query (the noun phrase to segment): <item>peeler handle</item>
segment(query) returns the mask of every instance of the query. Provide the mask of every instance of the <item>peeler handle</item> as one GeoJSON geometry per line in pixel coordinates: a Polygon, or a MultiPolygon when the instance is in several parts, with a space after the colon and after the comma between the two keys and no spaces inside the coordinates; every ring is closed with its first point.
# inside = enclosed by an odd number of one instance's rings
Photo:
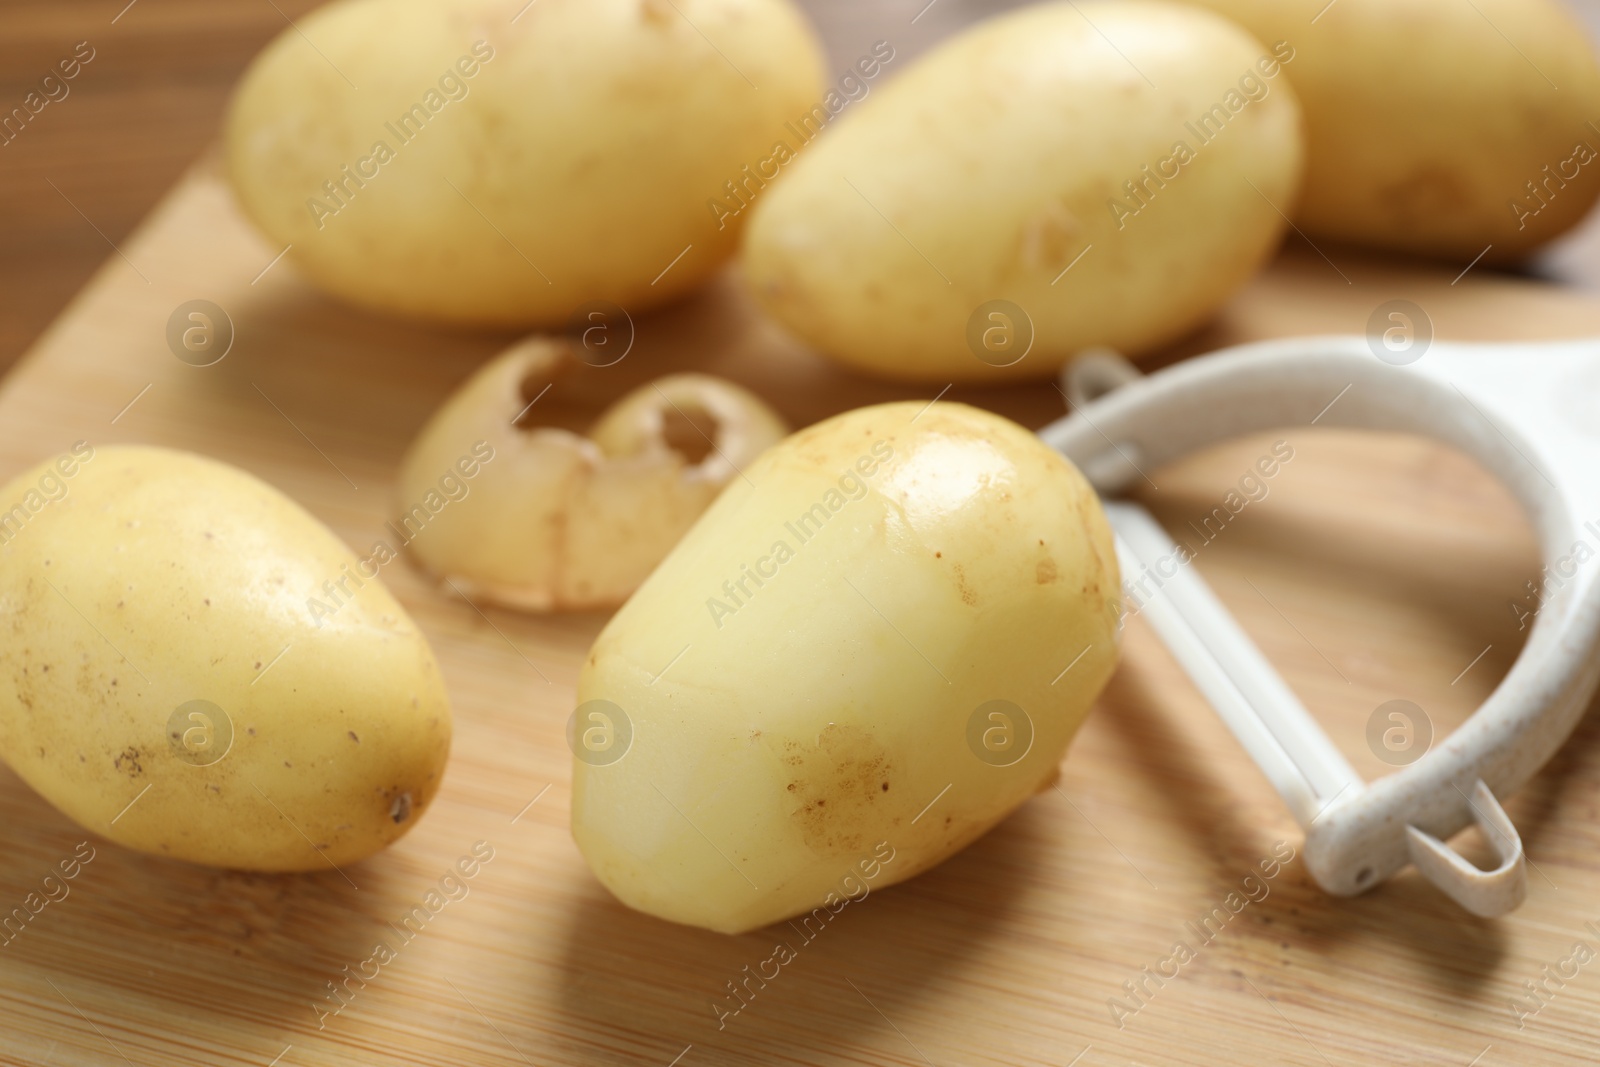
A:
{"type": "Polygon", "coordinates": [[[1480,779],[1475,784],[1468,801],[1475,821],[1501,861],[1496,868],[1486,871],[1475,867],[1438,838],[1413,826],[1407,826],[1409,857],[1421,873],[1469,912],[1482,917],[1496,917],[1512,911],[1524,901],[1527,885],[1526,860],[1520,835],[1487,785],[1480,779]]]}
{"type": "MultiPolygon", "coordinates": [[[[1537,531],[1551,581],[1520,658],[1478,712],[1417,762],[1364,786],[1196,574],[1191,573],[1162,589],[1165,606],[1149,610],[1153,625],[1306,828],[1306,865],[1323,889],[1340,896],[1365,892],[1410,863],[1478,915],[1501,914],[1521,901],[1526,881],[1521,841],[1494,796],[1511,794],[1546,762],[1568,735],[1600,684],[1600,413],[1581,399],[1600,393],[1600,340],[1548,344],[1432,345],[1424,359],[1404,367],[1381,362],[1361,337],[1314,337],[1258,343],[1191,360],[1144,378],[1107,352],[1090,354],[1065,374],[1073,414],[1039,431],[1042,438],[1075,462],[1103,497],[1124,492],[1161,464],[1249,431],[1311,425],[1414,433],[1434,438],[1475,458],[1518,498],[1537,531]],[[1496,845],[1501,863],[1492,871],[1478,871],[1443,843],[1475,820],[1496,845]]],[[[1109,508],[1128,558],[1145,567],[1171,541],[1135,504],[1109,508]]]]}

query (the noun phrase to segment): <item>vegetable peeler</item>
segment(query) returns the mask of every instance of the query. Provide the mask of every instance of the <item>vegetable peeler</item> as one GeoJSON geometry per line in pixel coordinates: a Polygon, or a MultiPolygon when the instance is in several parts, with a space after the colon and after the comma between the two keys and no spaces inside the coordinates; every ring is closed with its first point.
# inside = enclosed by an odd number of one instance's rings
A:
{"type": "Polygon", "coordinates": [[[1348,897],[1369,890],[1410,865],[1472,914],[1493,918],[1515,909],[1526,896],[1527,863],[1520,836],[1499,803],[1534,775],[1571,733],[1600,680],[1600,339],[1542,344],[1432,344],[1398,364],[1379,339],[1353,336],[1275,340],[1224,350],[1144,376],[1114,353],[1091,349],[1067,365],[1061,377],[1072,413],[1040,431],[1041,438],[1075,463],[1105,500],[1125,582],[1178,552],[1173,540],[1140,505],[1114,499],[1150,468],[1240,434],[1306,423],[1428,436],[1471,456],[1512,491],[1535,527],[1545,571],[1540,607],[1516,664],[1474,715],[1416,761],[1374,782],[1364,782],[1191,566],[1178,566],[1142,604],[1142,614],[1277,791],[1304,831],[1306,864],[1316,882],[1329,894],[1348,897]],[[1500,862],[1490,871],[1471,864],[1445,842],[1475,821],[1500,862]]]}

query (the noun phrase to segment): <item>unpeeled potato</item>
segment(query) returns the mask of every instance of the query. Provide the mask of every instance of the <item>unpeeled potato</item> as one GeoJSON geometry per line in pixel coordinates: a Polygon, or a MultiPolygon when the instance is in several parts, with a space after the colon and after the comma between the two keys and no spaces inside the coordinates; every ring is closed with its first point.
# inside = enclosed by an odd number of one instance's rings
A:
{"type": "Polygon", "coordinates": [[[1586,30],[1556,0],[1472,0],[1462,3],[1414,0],[1198,0],[1264,39],[1288,38],[1297,55],[1285,72],[1305,110],[1307,141],[1306,183],[1294,218],[1312,237],[1461,259],[1514,260],[1576,224],[1600,195],[1600,136],[1591,120],[1600,119],[1600,70],[1586,30]]]}
{"type": "Polygon", "coordinates": [[[1258,42],[1233,23],[1186,4],[1084,1],[1039,4],[986,21],[952,38],[889,80],[827,131],[755,205],[744,243],[747,277],[759,302],[802,340],[850,367],[881,376],[940,385],[953,381],[1051,377],[1077,351],[1098,344],[1139,355],[1204,322],[1277,246],[1301,176],[1300,110],[1282,73],[1289,46],[1258,42]]]}
{"type": "Polygon", "coordinates": [[[424,813],[440,783],[451,737],[451,715],[442,679],[426,641],[402,608],[331,532],[277,490],[234,468],[190,454],[145,446],[83,447],[20,475],[0,491],[0,607],[0,755],[21,778],[78,825],[135,850],[203,864],[266,871],[325,870],[364,858],[405,834],[424,813]]]}
{"type": "Polygon", "coordinates": [[[459,323],[559,326],[584,305],[607,300],[636,315],[693,289],[733,253],[743,217],[720,217],[707,205],[746,179],[822,94],[820,49],[791,0],[337,0],[287,28],[254,62],[237,91],[226,126],[229,177],[247,214],[313,281],[349,301],[383,311],[459,323]]]}

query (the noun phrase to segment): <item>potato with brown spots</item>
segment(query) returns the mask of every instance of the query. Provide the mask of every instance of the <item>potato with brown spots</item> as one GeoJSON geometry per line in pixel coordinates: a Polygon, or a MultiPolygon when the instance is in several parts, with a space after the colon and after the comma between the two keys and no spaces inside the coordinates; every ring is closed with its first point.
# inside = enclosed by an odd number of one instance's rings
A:
{"type": "Polygon", "coordinates": [[[569,737],[575,756],[571,826],[579,847],[602,882],[630,907],[676,921],[735,933],[818,909],[833,913],[854,885],[886,886],[929,868],[973,840],[1053,779],[1066,746],[1117,662],[1120,583],[1111,534],[1094,493],[1075,468],[1024,429],[995,415],[954,403],[898,403],[848,412],[789,437],[744,470],[602,631],[582,671],[569,737]]]}
{"type": "Polygon", "coordinates": [[[1296,56],[1283,72],[1301,99],[1306,119],[1307,165],[1296,221],[1311,237],[1467,260],[1513,261],[1572,227],[1587,214],[1600,192],[1600,66],[1584,25],[1559,0],[1473,0],[1462,4],[1414,0],[1198,0],[1265,40],[1288,39],[1296,56]]]}
{"type": "Polygon", "coordinates": [[[799,9],[786,0],[334,0],[285,29],[248,69],[232,103],[225,134],[229,179],[245,212],[311,280],[348,301],[380,311],[453,323],[558,326],[589,302],[610,300],[637,314],[693,291],[734,253],[743,218],[715,205],[747,196],[776,173],[775,148],[799,141],[786,124],[803,121],[824,97],[820,47],[799,9]]]}
{"type": "Polygon", "coordinates": [[[321,870],[361,859],[404,835],[419,819],[439,786],[451,738],[451,715],[441,677],[426,641],[401,607],[328,529],[275,489],[235,468],[187,453],[144,447],[80,448],[26,472],[0,494],[0,661],[0,754],[19,776],[77,824],[133,849],[203,864],[266,871],[321,870]]]}
{"type": "Polygon", "coordinates": [[[759,303],[801,339],[847,366],[884,377],[929,383],[1051,377],[1078,351],[1097,344],[1140,355],[1204,323],[1276,248],[1300,181],[1302,149],[1300,111],[1278,54],[1293,54],[1205,10],[1163,1],[1036,4],[987,20],[942,43],[849,111],[754,204],[745,239],[745,270],[759,303]]]}

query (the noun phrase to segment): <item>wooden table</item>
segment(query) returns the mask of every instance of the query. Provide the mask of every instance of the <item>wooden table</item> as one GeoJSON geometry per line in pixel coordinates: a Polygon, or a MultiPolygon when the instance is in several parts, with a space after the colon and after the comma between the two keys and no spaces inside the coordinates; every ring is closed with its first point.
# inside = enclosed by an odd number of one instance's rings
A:
{"type": "MultiPolygon", "coordinates": [[[[578,665],[604,615],[533,617],[470,605],[397,563],[384,576],[437,650],[457,715],[452,762],[437,802],[408,838],[347,873],[268,876],[209,870],[137,855],[102,841],[65,898],[0,951],[0,1064],[536,1064],[542,1067],[682,1064],[1082,1064],[1587,1064],[1599,1059],[1600,961],[1584,967],[1520,1028],[1511,1004],[1583,940],[1600,950],[1600,768],[1600,725],[1591,717],[1537,779],[1507,803],[1533,860],[1527,904],[1498,922],[1470,918],[1411,872],[1353,901],[1325,897],[1294,858],[1206,945],[1188,928],[1300,835],[1273,793],[1141,622],[1130,628],[1123,666],[1068,754],[1060,784],[936,870],[853,905],[720,1032],[711,1005],[746,967],[769,956],[779,929],[730,938],[671,925],[624,910],[591,877],[567,834],[569,757],[562,737],[578,665]],[[470,890],[320,1031],[316,1007],[332,981],[479,839],[496,850],[470,890]],[[1196,951],[1177,976],[1133,1002],[1123,987],[1169,956],[1180,938],[1196,951]]],[[[351,311],[313,292],[273,248],[244,225],[209,160],[202,162],[119,249],[0,389],[0,476],[78,440],[152,442],[201,451],[253,471],[298,499],[353,546],[370,543],[388,514],[396,460],[435,402],[508,338],[432,331],[351,311]],[[165,346],[166,318],[180,302],[199,297],[223,305],[238,328],[234,351],[209,369],[180,364],[165,346]]],[[[1418,440],[1299,427],[1234,442],[1157,471],[1142,499],[1175,532],[1206,514],[1277,437],[1296,449],[1270,490],[1197,555],[1198,567],[1364,775],[1387,770],[1363,739],[1372,711],[1390,698],[1416,701],[1442,737],[1490,693],[1521,645],[1512,605],[1539,571],[1531,534],[1507,494],[1461,457],[1418,440]]],[[[1291,250],[1171,358],[1234,341],[1296,333],[1361,332],[1373,307],[1396,296],[1419,302],[1445,339],[1540,338],[1600,333],[1600,305],[1556,289],[1483,273],[1395,266],[1330,249],[1348,285],[1317,255],[1291,250]]],[[[594,386],[609,396],[681,366],[709,369],[759,390],[797,426],[850,406],[935,393],[848,377],[801,350],[745,304],[735,269],[699,298],[640,322],[636,349],[594,386]]],[[[0,770],[0,912],[18,904],[86,835],[0,770]]],[[[949,392],[1037,427],[1060,411],[1055,391],[1039,386],[949,392]]],[[[563,419],[581,419],[595,398],[547,399],[563,419]]]]}

